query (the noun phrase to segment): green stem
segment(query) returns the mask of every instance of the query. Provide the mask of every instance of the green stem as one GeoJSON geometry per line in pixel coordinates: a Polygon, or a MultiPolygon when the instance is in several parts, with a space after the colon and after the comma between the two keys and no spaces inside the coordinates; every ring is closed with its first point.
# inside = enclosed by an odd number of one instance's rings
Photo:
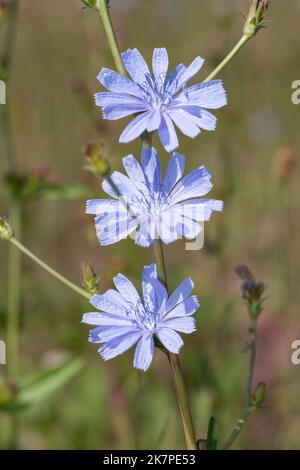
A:
{"type": "MultiPolygon", "coordinates": [[[[6,29],[6,33],[4,45],[4,50],[0,60],[0,79],[4,80],[6,84],[6,88],[8,91],[9,86],[12,51],[14,44],[16,28],[16,21],[18,9],[18,0],[12,0],[8,7],[8,20],[6,29]]],[[[12,171],[15,165],[14,156],[14,151],[13,142],[11,134],[11,127],[10,108],[8,104],[0,106],[2,135],[5,146],[5,153],[8,171],[12,171]]]]}
{"type": "Polygon", "coordinates": [[[119,73],[126,76],[126,71],[123,64],[120,51],[117,40],[112,23],[109,10],[107,3],[107,0],[97,0],[97,5],[103,24],[106,34],[107,38],[112,54],[116,67],[119,73]]]}
{"type": "MultiPolygon", "coordinates": [[[[191,412],[188,399],[187,391],[179,355],[167,352],[167,354],[173,377],[177,398],[181,415],[185,437],[188,450],[197,450],[197,447],[195,433],[191,412]]],[[[166,268],[164,259],[163,248],[161,240],[155,240],[154,245],[155,256],[158,270],[158,274],[161,280],[165,285],[168,290],[167,281],[166,268]]]]}
{"type": "Polygon", "coordinates": [[[227,64],[235,57],[240,50],[251,38],[251,36],[244,34],[238,42],[231,51],[225,58],[215,69],[204,81],[205,82],[212,80],[218,75],[220,71],[224,69],[227,64]]]}
{"type": "Polygon", "coordinates": [[[78,294],[85,298],[89,300],[91,297],[90,293],[81,288],[67,279],[36,256],[21,243],[13,236],[9,241],[16,247],[24,254],[30,258],[41,267],[50,274],[58,280],[63,284],[78,294]]]}
{"type": "Polygon", "coordinates": [[[245,395],[245,400],[244,407],[234,429],[225,443],[222,450],[226,450],[230,449],[233,444],[236,440],[240,434],[248,419],[251,414],[255,409],[251,406],[252,404],[252,385],[255,366],[256,356],[256,350],[257,324],[257,320],[253,319],[250,326],[249,331],[251,337],[251,341],[249,347],[249,362],[248,375],[246,384],[245,395]]]}
{"type": "MultiPolygon", "coordinates": [[[[17,381],[19,372],[19,343],[21,288],[21,261],[20,252],[11,244],[9,252],[8,294],[7,323],[6,337],[7,343],[7,364],[8,379],[11,383],[15,383],[17,381]]],[[[10,418],[10,426],[9,449],[17,449],[18,445],[18,415],[16,411],[11,413],[10,418]]],[[[22,219],[20,202],[16,200],[12,200],[11,205],[11,212],[14,222],[15,231],[18,236],[21,236],[22,228],[22,219]]]]}

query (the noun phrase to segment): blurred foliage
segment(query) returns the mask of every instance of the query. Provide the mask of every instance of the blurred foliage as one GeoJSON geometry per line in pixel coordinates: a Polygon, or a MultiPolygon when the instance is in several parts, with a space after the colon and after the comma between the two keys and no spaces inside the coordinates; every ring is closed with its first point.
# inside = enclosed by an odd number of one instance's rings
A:
{"type": "MultiPolygon", "coordinates": [[[[299,211],[300,199],[298,187],[299,108],[291,103],[291,83],[298,78],[298,59],[300,51],[298,28],[300,9],[299,0],[290,0],[287,5],[274,0],[269,7],[267,28],[251,41],[222,73],[229,100],[229,106],[217,112],[219,120],[216,133],[203,133],[195,141],[182,136],[180,152],[187,153],[187,170],[201,164],[206,165],[214,175],[212,197],[225,200],[224,213],[215,215],[205,227],[205,248],[200,252],[185,251],[181,241],[167,247],[166,255],[171,289],[187,276],[193,277],[201,304],[197,332],[186,339],[182,358],[193,406],[198,437],[206,439],[209,419],[214,416],[217,423],[218,444],[224,442],[235,423],[242,405],[247,357],[244,353],[248,321],[240,300],[239,286],[233,267],[246,263],[268,286],[265,308],[259,327],[258,363],[254,381],[267,383],[268,395],[263,407],[253,416],[236,444],[236,448],[299,448],[299,403],[300,369],[290,364],[290,344],[299,334],[299,211]]],[[[129,153],[139,156],[140,146],[138,140],[129,146],[118,144],[118,138],[127,121],[105,122],[93,102],[93,94],[102,89],[96,79],[101,66],[114,67],[98,15],[77,0],[28,0],[20,5],[9,92],[13,136],[19,175],[28,175],[19,183],[27,195],[38,185],[41,197],[28,200],[25,220],[24,243],[61,272],[80,283],[80,264],[87,259],[101,277],[101,291],[111,287],[112,277],[119,272],[127,274],[138,286],[142,264],[153,261],[151,250],[142,250],[129,239],[109,248],[98,246],[92,217],[84,215],[86,188],[96,197],[103,197],[99,180],[83,170],[82,149],[86,142],[106,141],[113,169],[121,169],[121,157],[129,153]],[[36,183],[33,170],[38,165],[49,167],[60,184],[46,190],[36,183]],[[53,200],[44,197],[49,189],[53,200]]],[[[46,449],[181,448],[184,443],[168,365],[159,351],[148,374],[132,370],[132,351],[113,361],[102,363],[94,346],[87,342],[88,332],[80,323],[81,315],[90,307],[24,258],[22,282],[22,376],[57,366],[56,357],[66,353],[83,358],[85,365],[75,378],[51,398],[22,412],[20,438],[22,448],[46,449]]],[[[153,47],[166,46],[169,51],[171,67],[181,62],[190,63],[197,54],[206,58],[204,68],[195,79],[204,78],[223,58],[240,36],[249,0],[196,1],[192,0],[111,0],[110,6],[122,50],[137,46],[150,62],[153,47]]],[[[7,246],[1,242],[0,326],[5,325],[7,277],[7,246]]],[[[1,184],[1,212],[8,214],[8,193],[1,184]]],[[[0,414],[0,443],[5,443],[7,415],[0,414]]],[[[154,141],[164,162],[169,158],[155,137],[154,141]]],[[[3,162],[3,144],[0,140],[0,155],[3,162]]],[[[0,337],[5,338],[5,330],[0,329],[0,337]]],[[[7,173],[3,163],[2,174],[7,173]]]]}

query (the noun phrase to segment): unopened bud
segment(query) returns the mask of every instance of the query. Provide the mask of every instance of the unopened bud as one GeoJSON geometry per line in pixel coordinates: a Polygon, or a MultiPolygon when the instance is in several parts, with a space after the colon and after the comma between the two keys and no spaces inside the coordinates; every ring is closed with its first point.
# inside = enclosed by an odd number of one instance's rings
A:
{"type": "Polygon", "coordinates": [[[243,281],[241,285],[241,290],[243,299],[247,302],[248,310],[251,317],[255,319],[259,316],[262,310],[263,299],[263,295],[266,287],[264,283],[257,281],[247,266],[241,265],[234,268],[237,274],[243,281]]]}
{"type": "Polygon", "coordinates": [[[245,23],[244,30],[244,34],[250,38],[254,37],[260,29],[264,27],[264,18],[265,14],[268,9],[270,1],[268,0],[253,0],[251,5],[249,14],[245,23]]]}
{"type": "Polygon", "coordinates": [[[0,215],[0,238],[4,239],[5,240],[10,240],[13,236],[13,231],[11,226],[8,220],[5,216],[0,215]]]}
{"type": "Polygon", "coordinates": [[[107,154],[107,152],[103,144],[95,143],[88,143],[85,148],[86,164],[85,168],[89,171],[93,172],[94,174],[99,175],[103,177],[107,176],[111,171],[110,164],[107,154]]]}
{"type": "Polygon", "coordinates": [[[99,279],[92,266],[90,263],[81,263],[81,268],[82,282],[87,291],[92,294],[97,294],[99,291],[99,279]]]}
{"type": "Polygon", "coordinates": [[[261,407],[261,406],[265,399],[266,393],[266,384],[262,382],[260,382],[257,386],[255,390],[255,391],[251,397],[251,403],[250,407],[251,411],[254,411],[261,407]]]}

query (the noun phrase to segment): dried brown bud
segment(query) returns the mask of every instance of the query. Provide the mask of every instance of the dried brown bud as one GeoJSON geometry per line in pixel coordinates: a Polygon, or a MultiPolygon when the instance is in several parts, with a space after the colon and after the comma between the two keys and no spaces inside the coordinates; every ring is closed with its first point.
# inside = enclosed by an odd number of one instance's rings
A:
{"type": "Polygon", "coordinates": [[[284,181],[288,179],[291,175],[295,167],[295,154],[294,150],[290,147],[283,147],[278,150],[276,157],[276,170],[279,180],[284,181]]]}
{"type": "Polygon", "coordinates": [[[110,173],[111,169],[109,160],[107,155],[107,151],[103,143],[88,143],[85,148],[86,164],[85,168],[89,171],[93,172],[93,173],[102,177],[106,176],[110,173]]]}

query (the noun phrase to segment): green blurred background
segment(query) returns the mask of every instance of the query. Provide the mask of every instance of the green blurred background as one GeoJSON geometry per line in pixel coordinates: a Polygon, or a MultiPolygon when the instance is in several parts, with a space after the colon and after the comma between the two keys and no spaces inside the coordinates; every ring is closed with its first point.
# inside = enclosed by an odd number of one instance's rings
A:
{"type": "MultiPolygon", "coordinates": [[[[207,165],[215,177],[212,197],[225,200],[224,214],[216,214],[205,227],[205,248],[199,252],[185,251],[183,241],[176,242],[165,249],[170,286],[174,288],[185,277],[192,276],[201,304],[198,319],[198,331],[186,339],[182,359],[190,392],[198,437],[205,437],[209,416],[217,418],[221,441],[225,439],[234,426],[242,405],[246,371],[247,312],[240,297],[239,280],[233,270],[237,264],[246,263],[257,277],[268,285],[266,307],[259,326],[259,345],[255,382],[265,381],[269,389],[263,408],[253,415],[235,447],[247,449],[300,449],[300,407],[299,402],[300,368],[291,364],[291,342],[300,337],[299,305],[299,169],[297,165],[299,138],[298,128],[300,108],[291,103],[291,83],[299,78],[299,38],[300,2],[272,0],[267,28],[251,41],[222,73],[230,105],[216,113],[219,119],[217,132],[204,132],[194,141],[181,135],[181,152],[186,153],[188,170],[200,164],[207,165]]],[[[167,360],[157,351],[151,369],[145,374],[132,369],[132,351],[106,364],[97,355],[96,347],[87,342],[88,328],[80,324],[82,313],[90,308],[84,300],[61,285],[27,259],[22,259],[21,375],[36,372],[73,356],[83,358],[84,366],[74,379],[47,400],[22,412],[19,439],[21,448],[41,449],[184,448],[184,439],[167,360]]],[[[105,140],[114,168],[121,168],[121,157],[129,153],[139,156],[140,142],[120,146],[118,138],[127,121],[102,121],[100,110],[93,105],[93,94],[101,89],[96,77],[102,66],[114,68],[100,20],[96,12],[83,8],[80,0],[20,0],[8,102],[12,118],[12,133],[19,173],[36,172],[62,184],[87,186],[89,195],[100,197],[99,180],[84,170],[83,147],[87,141],[105,140]]],[[[138,46],[149,62],[154,47],[167,47],[172,67],[181,62],[190,63],[198,54],[207,59],[196,81],[205,78],[238,40],[249,5],[249,0],[111,0],[111,12],[122,50],[138,46]]],[[[143,264],[153,261],[153,251],[140,249],[129,239],[111,247],[100,247],[97,242],[92,217],[84,214],[85,197],[73,200],[40,200],[28,203],[24,209],[23,243],[75,283],[80,283],[80,262],[90,261],[100,276],[101,291],[110,288],[114,274],[122,272],[139,284],[143,264]]],[[[0,338],[5,339],[8,245],[1,241],[0,338]]],[[[0,440],[3,448],[8,424],[7,413],[0,415],[0,440]]],[[[8,193],[1,184],[1,212],[9,212],[8,193]]],[[[6,172],[4,146],[0,141],[2,176],[6,172]]],[[[168,155],[155,139],[162,160],[167,161],[168,155]]],[[[0,374],[5,375],[7,366],[0,366],[0,374]]],[[[0,28],[6,23],[3,15],[0,28]]]]}

